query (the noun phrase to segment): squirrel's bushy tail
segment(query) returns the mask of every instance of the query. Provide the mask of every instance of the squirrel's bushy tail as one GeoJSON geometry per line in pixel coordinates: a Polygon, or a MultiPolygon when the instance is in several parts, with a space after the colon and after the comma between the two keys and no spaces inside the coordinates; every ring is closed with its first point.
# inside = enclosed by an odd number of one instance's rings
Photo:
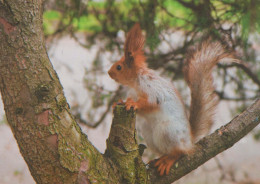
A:
{"type": "Polygon", "coordinates": [[[216,94],[214,92],[215,89],[213,84],[212,71],[213,68],[219,61],[228,59],[235,60],[231,54],[219,43],[211,40],[207,40],[202,43],[199,47],[190,54],[185,64],[184,73],[185,79],[189,86],[191,90],[191,100],[190,115],[189,119],[191,127],[192,134],[195,142],[199,136],[204,135],[208,133],[213,123],[214,119],[214,115],[218,101],[216,94]]]}

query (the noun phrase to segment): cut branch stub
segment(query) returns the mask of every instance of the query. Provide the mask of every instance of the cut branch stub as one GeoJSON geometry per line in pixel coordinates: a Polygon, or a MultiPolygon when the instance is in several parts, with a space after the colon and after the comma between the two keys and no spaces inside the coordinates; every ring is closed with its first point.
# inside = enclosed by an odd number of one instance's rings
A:
{"type": "Polygon", "coordinates": [[[107,149],[105,155],[118,167],[119,173],[117,174],[121,175],[121,182],[128,183],[147,183],[147,176],[146,169],[141,157],[136,139],[136,132],[135,128],[136,114],[134,110],[127,111],[123,105],[117,105],[114,110],[114,116],[111,128],[109,137],[107,140],[107,149]]]}

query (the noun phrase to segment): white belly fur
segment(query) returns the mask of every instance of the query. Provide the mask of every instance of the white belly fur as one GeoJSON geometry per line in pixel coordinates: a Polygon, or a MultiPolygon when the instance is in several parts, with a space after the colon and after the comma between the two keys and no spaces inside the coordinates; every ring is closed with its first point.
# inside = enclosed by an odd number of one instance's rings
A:
{"type": "Polygon", "coordinates": [[[187,119],[180,115],[185,112],[181,112],[177,109],[170,114],[169,114],[168,110],[164,111],[164,107],[162,110],[155,112],[147,114],[140,114],[138,118],[143,118],[143,121],[137,121],[138,125],[139,132],[143,137],[148,147],[159,154],[168,154],[177,147],[183,150],[187,150],[191,149],[192,145],[191,138],[189,123],[187,119]]]}
{"type": "Polygon", "coordinates": [[[139,76],[138,84],[139,88],[135,90],[136,95],[132,95],[137,97],[140,92],[147,94],[149,103],[158,104],[159,108],[157,111],[148,113],[139,114],[139,118],[143,118],[145,121],[137,121],[138,125],[137,125],[140,132],[149,147],[156,152],[160,154],[168,154],[176,148],[184,150],[190,150],[192,147],[192,142],[190,130],[190,125],[182,103],[176,92],[176,90],[170,82],[162,78],[156,74],[152,71],[148,71],[148,74],[140,75],[139,76]]]}

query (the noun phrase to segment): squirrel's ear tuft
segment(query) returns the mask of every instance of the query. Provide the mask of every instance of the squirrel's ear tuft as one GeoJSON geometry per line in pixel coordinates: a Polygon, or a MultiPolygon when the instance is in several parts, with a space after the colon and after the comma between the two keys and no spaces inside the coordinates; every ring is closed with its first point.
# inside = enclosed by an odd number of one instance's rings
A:
{"type": "Polygon", "coordinates": [[[142,53],[142,50],[144,45],[145,39],[143,35],[142,36],[142,31],[139,23],[136,23],[131,29],[128,33],[127,36],[124,47],[125,57],[126,64],[130,67],[131,65],[134,61],[134,55],[140,53],[142,53]]]}

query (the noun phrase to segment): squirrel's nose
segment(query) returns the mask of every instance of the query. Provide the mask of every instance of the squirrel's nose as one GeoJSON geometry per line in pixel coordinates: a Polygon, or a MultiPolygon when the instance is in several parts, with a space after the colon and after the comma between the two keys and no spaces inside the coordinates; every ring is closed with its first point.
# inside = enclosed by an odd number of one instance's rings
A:
{"type": "Polygon", "coordinates": [[[114,78],[115,75],[114,72],[113,73],[110,69],[108,72],[108,73],[111,78],[114,78]]]}

